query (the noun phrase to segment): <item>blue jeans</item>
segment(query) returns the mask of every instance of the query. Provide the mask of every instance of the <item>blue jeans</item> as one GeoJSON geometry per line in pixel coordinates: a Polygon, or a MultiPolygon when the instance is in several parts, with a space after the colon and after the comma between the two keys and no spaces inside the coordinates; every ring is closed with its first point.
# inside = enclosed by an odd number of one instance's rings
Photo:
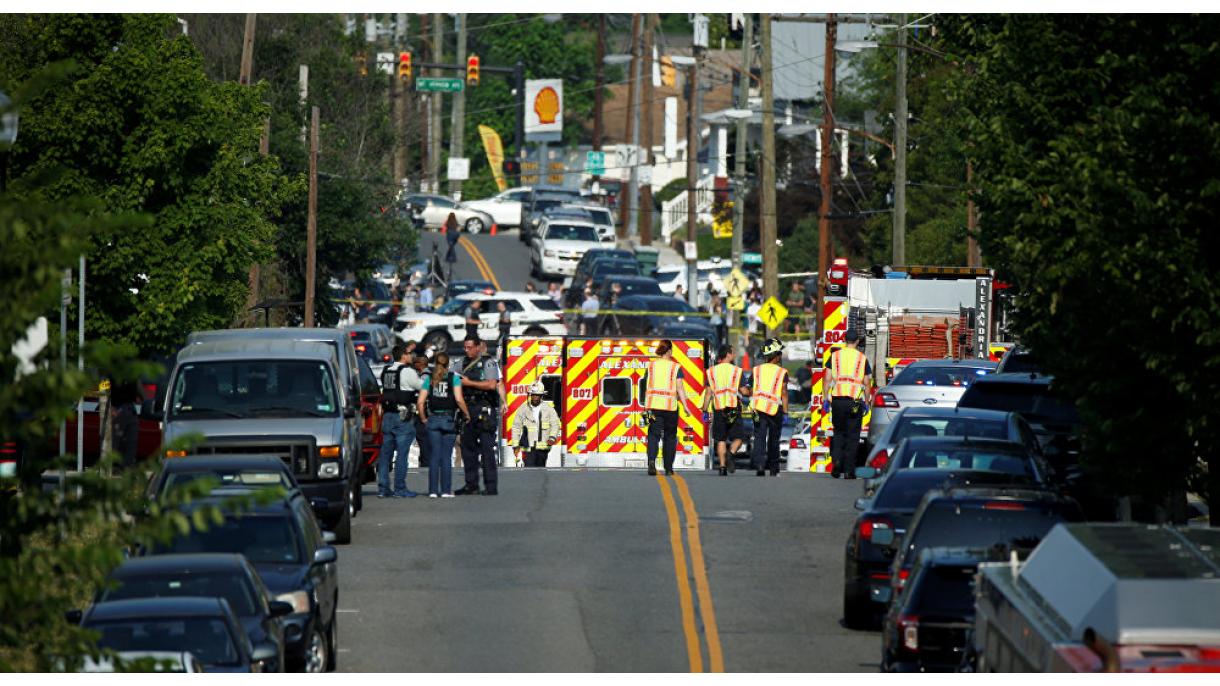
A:
{"type": "Polygon", "coordinates": [[[396,412],[388,412],[383,417],[382,427],[383,441],[379,455],[377,467],[379,494],[385,495],[390,493],[389,472],[391,460],[397,452],[394,470],[393,492],[401,493],[407,490],[406,481],[409,449],[416,437],[416,429],[414,420],[403,421],[396,412]]]}
{"type": "Polygon", "coordinates": [[[755,469],[760,471],[769,470],[774,473],[778,472],[780,448],[779,440],[784,420],[784,415],[781,409],[773,415],[769,415],[762,412],[756,412],[754,420],[754,440],[752,462],[755,469]]]}
{"type": "Polygon", "coordinates": [[[429,466],[429,493],[440,495],[452,492],[452,460],[453,450],[457,437],[453,417],[446,415],[430,415],[427,422],[428,444],[432,451],[429,466]]]}
{"type": "Polygon", "coordinates": [[[428,433],[427,426],[419,420],[417,415],[416,418],[412,420],[415,427],[416,432],[415,436],[419,443],[419,468],[423,469],[429,466],[431,455],[430,445],[428,439],[428,433]]]}

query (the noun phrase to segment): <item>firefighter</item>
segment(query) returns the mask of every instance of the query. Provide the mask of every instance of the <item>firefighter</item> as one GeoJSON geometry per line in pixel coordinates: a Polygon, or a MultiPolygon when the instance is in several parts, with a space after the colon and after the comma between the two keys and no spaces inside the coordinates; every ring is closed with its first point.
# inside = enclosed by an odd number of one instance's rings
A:
{"type": "Polygon", "coordinates": [[[872,369],[861,348],[864,341],[855,329],[848,329],[844,338],[846,345],[832,353],[824,381],[823,412],[830,411],[833,430],[831,444],[832,476],[855,480],[856,459],[863,418],[866,409],[864,399],[872,384],[872,369]]]}
{"type": "Polygon", "coordinates": [[[661,448],[665,473],[672,476],[677,440],[677,432],[679,416],[679,403],[685,404],[687,400],[679,364],[673,360],[673,349],[671,341],[663,340],[657,344],[654,358],[648,361],[646,372],[646,383],[645,408],[648,414],[647,457],[649,475],[656,475],[656,460],[659,445],[661,448]]]}
{"type": "Polygon", "coordinates": [[[787,371],[780,364],[784,344],[777,337],[766,340],[762,350],[764,363],[756,367],[753,372],[752,407],[755,413],[754,428],[753,462],[757,476],[764,476],[769,469],[772,476],[778,476],[779,466],[780,436],[785,416],[788,412],[787,371]]]}
{"type": "Polygon", "coordinates": [[[711,391],[707,396],[704,411],[712,411],[712,433],[719,464],[719,474],[726,477],[730,471],[735,471],[735,465],[731,462],[726,467],[726,452],[733,455],[740,448],[742,441],[739,431],[741,412],[741,405],[738,394],[748,395],[749,389],[743,382],[743,369],[735,364],[733,347],[724,344],[718,351],[717,364],[711,369],[711,391]],[[732,450],[727,448],[731,440],[732,450]]]}
{"type": "Polygon", "coordinates": [[[479,494],[479,470],[481,461],[484,485],[483,495],[498,495],[497,460],[497,443],[496,436],[501,394],[501,387],[499,367],[495,359],[486,355],[484,344],[477,335],[467,335],[464,344],[465,356],[461,372],[463,394],[469,410],[469,421],[461,432],[461,452],[466,484],[454,493],[458,495],[479,494]]]}
{"type": "Polygon", "coordinates": [[[558,442],[560,435],[560,420],[552,404],[543,401],[546,389],[542,383],[536,381],[529,387],[529,404],[517,411],[512,429],[512,439],[525,454],[524,462],[526,467],[546,467],[550,449],[558,442]]]}

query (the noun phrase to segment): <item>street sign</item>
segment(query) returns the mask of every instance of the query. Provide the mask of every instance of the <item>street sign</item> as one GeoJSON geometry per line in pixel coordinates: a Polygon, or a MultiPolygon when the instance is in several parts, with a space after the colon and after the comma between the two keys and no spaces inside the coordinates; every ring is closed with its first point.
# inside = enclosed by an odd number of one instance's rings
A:
{"type": "Polygon", "coordinates": [[[734,296],[730,295],[727,299],[727,307],[732,310],[739,311],[743,311],[745,308],[744,296],[734,296]]]}
{"type": "Polygon", "coordinates": [[[376,55],[376,67],[377,71],[389,75],[394,75],[397,61],[397,55],[392,52],[378,52],[376,55]]]}
{"type": "Polygon", "coordinates": [[[605,153],[600,151],[588,151],[586,154],[586,173],[595,176],[600,176],[605,175],[605,153]]]}
{"type": "Polygon", "coordinates": [[[621,144],[616,147],[616,166],[623,170],[628,170],[633,167],[638,163],[639,155],[639,147],[626,144],[621,144]]]}
{"type": "Polygon", "coordinates": [[[449,158],[448,163],[447,176],[450,181],[468,180],[469,176],[470,161],[469,158],[449,158]]]}
{"type": "Polygon", "coordinates": [[[730,298],[743,296],[747,293],[751,283],[748,277],[739,268],[733,268],[725,282],[726,293],[730,298]]]}
{"type": "Polygon", "coordinates": [[[461,78],[449,77],[418,77],[416,80],[416,90],[422,92],[431,92],[454,93],[462,91],[464,86],[464,82],[461,78]]]}
{"type": "Polygon", "coordinates": [[[747,264],[762,265],[762,257],[761,253],[751,252],[744,252],[742,259],[743,264],[747,264]]]}
{"type": "Polygon", "coordinates": [[[561,140],[563,125],[563,79],[537,79],[526,81],[525,94],[525,113],[524,132],[528,142],[556,142],[561,140]]]}
{"type": "Polygon", "coordinates": [[[788,317],[788,310],[785,305],[773,296],[764,302],[758,314],[760,320],[766,325],[768,329],[777,329],[782,322],[788,317]]]}

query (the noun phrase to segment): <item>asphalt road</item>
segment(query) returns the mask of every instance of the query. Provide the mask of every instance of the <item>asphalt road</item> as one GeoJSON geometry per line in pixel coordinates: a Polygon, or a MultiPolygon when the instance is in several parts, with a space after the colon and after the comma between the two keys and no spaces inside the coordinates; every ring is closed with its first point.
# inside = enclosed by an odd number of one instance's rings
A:
{"type": "MultiPolygon", "coordinates": [[[[466,496],[453,499],[376,500],[372,484],[366,490],[365,509],[354,523],[354,544],[340,548],[340,670],[345,671],[575,672],[668,671],[805,672],[876,671],[879,651],[878,634],[846,630],[840,626],[843,550],[859,485],[818,475],[788,473],[762,479],[742,470],[727,479],[703,472],[681,474],[676,478],[652,478],[639,471],[502,470],[498,497],[466,496]]],[[[408,482],[413,491],[425,490],[426,473],[412,471],[408,482]]]]}
{"type": "MultiPolygon", "coordinates": [[[[492,280],[500,285],[498,290],[523,291],[526,282],[531,280],[529,265],[529,254],[525,244],[519,242],[516,229],[491,236],[485,233],[476,235],[462,234],[453,273],[455,279],[471,279],[492,280]],[[488,270],[494,278],[488,279],[488,270]],[[480,270],[480,261],[484,268],[480,270]]],[[[424,257],[431,255],[433,245],[438,245],[443,260],[448,248],[445,236],[433,231],[423,231],[420,236],[419,256],[424,257]]],[[[535,279],[535,285],[545,292],[546,284],[535,279]]]]}

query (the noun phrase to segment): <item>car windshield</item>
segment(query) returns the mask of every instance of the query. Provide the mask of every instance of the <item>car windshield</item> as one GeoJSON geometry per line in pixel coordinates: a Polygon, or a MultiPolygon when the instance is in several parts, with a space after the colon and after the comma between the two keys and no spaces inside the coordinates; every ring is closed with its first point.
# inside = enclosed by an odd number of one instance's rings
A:
{"type": "Polygon", "coordinates": [[[1029,461],[1023,456],[1015,453],[983,449],[962,448],[958,449],[933,448],[912,450],[908,447],[894,460],[894,468],[899,469],[912,468],[946,470],[963,470],[1004,473],[1025,476],[1033,476],[1029,461]]]}
{"type": "Polygon", "coordinates": [[[338,411],[333,377],[328,366],[323,362],[287,360],[236,360],[232,361],[189,363],[181,367],[174,384],[171,405],[172,416],[183,418],[220,417],[243,418],[258,416],[311,417],[334,416],[338,411]]]}
{"type": "Polygon", "coordinates": [[[256,487],[265,487],[278,486],[288,490],[294,487],[288,476],[282,472],[264,471],[218,471],[181,472],[168,475],[162,488],[162,493],[195,481],[206,478],[216,480],[218,488],[233,486],[256,487]]]}
{"type": "Polygon", "coordinates": [[[958,404],[965,407],[1019,412],[1032,421],[1076,424],[1080,420],[1074,406],[1052,395],[1046,385],[1019,383],[987,383],[974,385],[963,397],[963,402],[958,404]]]}
{"type": "Polygon", "coordinates": [[[493,289],[494,287],[491,283],[480,281],[476,282],[466,281],[456,281],[451,283],[448,289],[450,297],[454,297],[469,292],[482,292],[488,289],[493,289]]]}
{"type": "Polygon", "coordinates": [[[1040,362],[1031,352],[1023,350],[1013,350],[1006,355],[1002,360],[1002,371],[1006,373],[1041,373],[1043,370],[1043,366],[1040,362]]]}
{"type": "Polygon", "coordinates": [[[598,239],[595,228],[591,226],[581,225],[550,224],[547,229],[545,238],[549,240],[564,240],[596,242],[598,239]]]}
{"type": "Polygon", "coordinates": [[[613,223],[609,210],[603,209],[595,209],[591,208],[587,210],[595,224],[602,225],[612,225],[613,223]]]}
{"type": "Polygon", "coordinates": [[[96,602],[146,598],[171,597],[221,597],[227,600],[234,613],[241,618],[258,614],[258,606],[252,589],[244,575],[231,572],[191,572],[184,573],[169,573],[153,576],[130,576],[120,578],[116,588],[103,591],[96,602]]]}
{"type": "Polygon", "coordinates": [[[610,275],[639,275],[638,263],[625,261],[600,261],[594,265],[592,274],[595,278],[610,275]]]}
{"type": "Polygon", "coordinates": [[[539,310],[548,311],[556,311],[560,310],[560,306],[551,299],[544,297],[530,299],[530,303],[539,310]]]}
{"type": "Polygon", "coordinates": [[[917,474],[905,473],[894,475],[884,480],[874,499],[873,507],[877,509],[904,510],[914,510],[918,505],[924,494],[944,483],[946,479],[946,475],[933,473],[923,473],[917,474]]]}
{"type": "Polygon", "coordinates": [[[190,534],[176,538],[168,548],[158,552],[171,553],[241,553],[254,564],[300,563],[300,555],[296,532],[287,516],[243,516],[229,518],[221,525],[212,524],[206,531],[193,530],[190,534]]]}
{"type": "Polygon", "coordinates": [[[97,647],[118,651],[145,651],[190,652],[204,665],[236,665],[239,661],[239,656],[226,622],[218,618],[168,618],[158,618],[97,622],[91,622],[85,627],[101,633],[97,647]]]}
{"type": "Polygon", "coordinates": [[[990,369],[961,365],[957,366],[912,366],[905,368],[890,384],[901,386],[909,385],[930,386],[965,387],[970,385],[974,380],[989,373],[990,369]]]}
{"type": "Polygon", "coordinates": [[[966,417],[956,418],[944,418],[910,417],[904,416],[893,429],[892,443],[897,443],[906,438],[913,437],[946,437],[963,436],[1000,439],[1006,438],[1005,424],[1001,421],[989,419],[978,419],[966,417]]]}
{"type": "Polygon", "coordinates": [[[672,271],[663,271],[657,272],[655,279],[660,283],[666,283],[676,280],[680,274],[680,271],[674,270],[672,271]]]}
{"type": "Polygon", "coordinates": [[[973,566],[951,565],[936,565],[927,568],[921,573],[913,590],[915,594],[913,606],[908,609],[921,614],[947,614],[959,616],[974,616],[974,579],[977,568],[973,566]]]}
{"type": "Polygon", "coordinates": [[[534,200],[533,207],[533,212],[543,212],[548,209],[554,207],[559,207],[570,200],[566,198],[539,198],[534,200]]]}
{"type": "Polygon", "coordinates": [[[650,281],[641,281],[629,280],[631,281],[620,282],[621,294],[652,295],[659,295],[662,293],[657,283],[650,281]]]}
{"type": "Polygon", "coordinates": [[[675,298],[657,298],[643,301],[646,306],[642,309],[651,310],[657,312],[688,313],[697,311],[688,303],[675,298]]]}
{"type": "Polygon", "coordinates": [[[1053,510],[1030,503],[1010,500],[998,500],[981,506],[962,507],[959,503],[947,501],[934,504],[926,510],[913,531],[907,534],[907,562],[913,561],[921,550],[931,547],[957,547],[988,548],[1001,544],[1033,548],[1062,517],[1053,510]]]}
{"type": "Polygon", "coordinates": [[[437,310],[437,314],[446,315],[461,315],[464,311],[474,300],[472,299],[454,299],[448,301],[437,310]]]}
{"type": "Polygon", "coordinates": [[[356,342],[354,346],[356,352],[358,356],[362,357],[370,363],[373,364],[381,363],[383,361],[375,349],[371,342],[356,342]]]}

